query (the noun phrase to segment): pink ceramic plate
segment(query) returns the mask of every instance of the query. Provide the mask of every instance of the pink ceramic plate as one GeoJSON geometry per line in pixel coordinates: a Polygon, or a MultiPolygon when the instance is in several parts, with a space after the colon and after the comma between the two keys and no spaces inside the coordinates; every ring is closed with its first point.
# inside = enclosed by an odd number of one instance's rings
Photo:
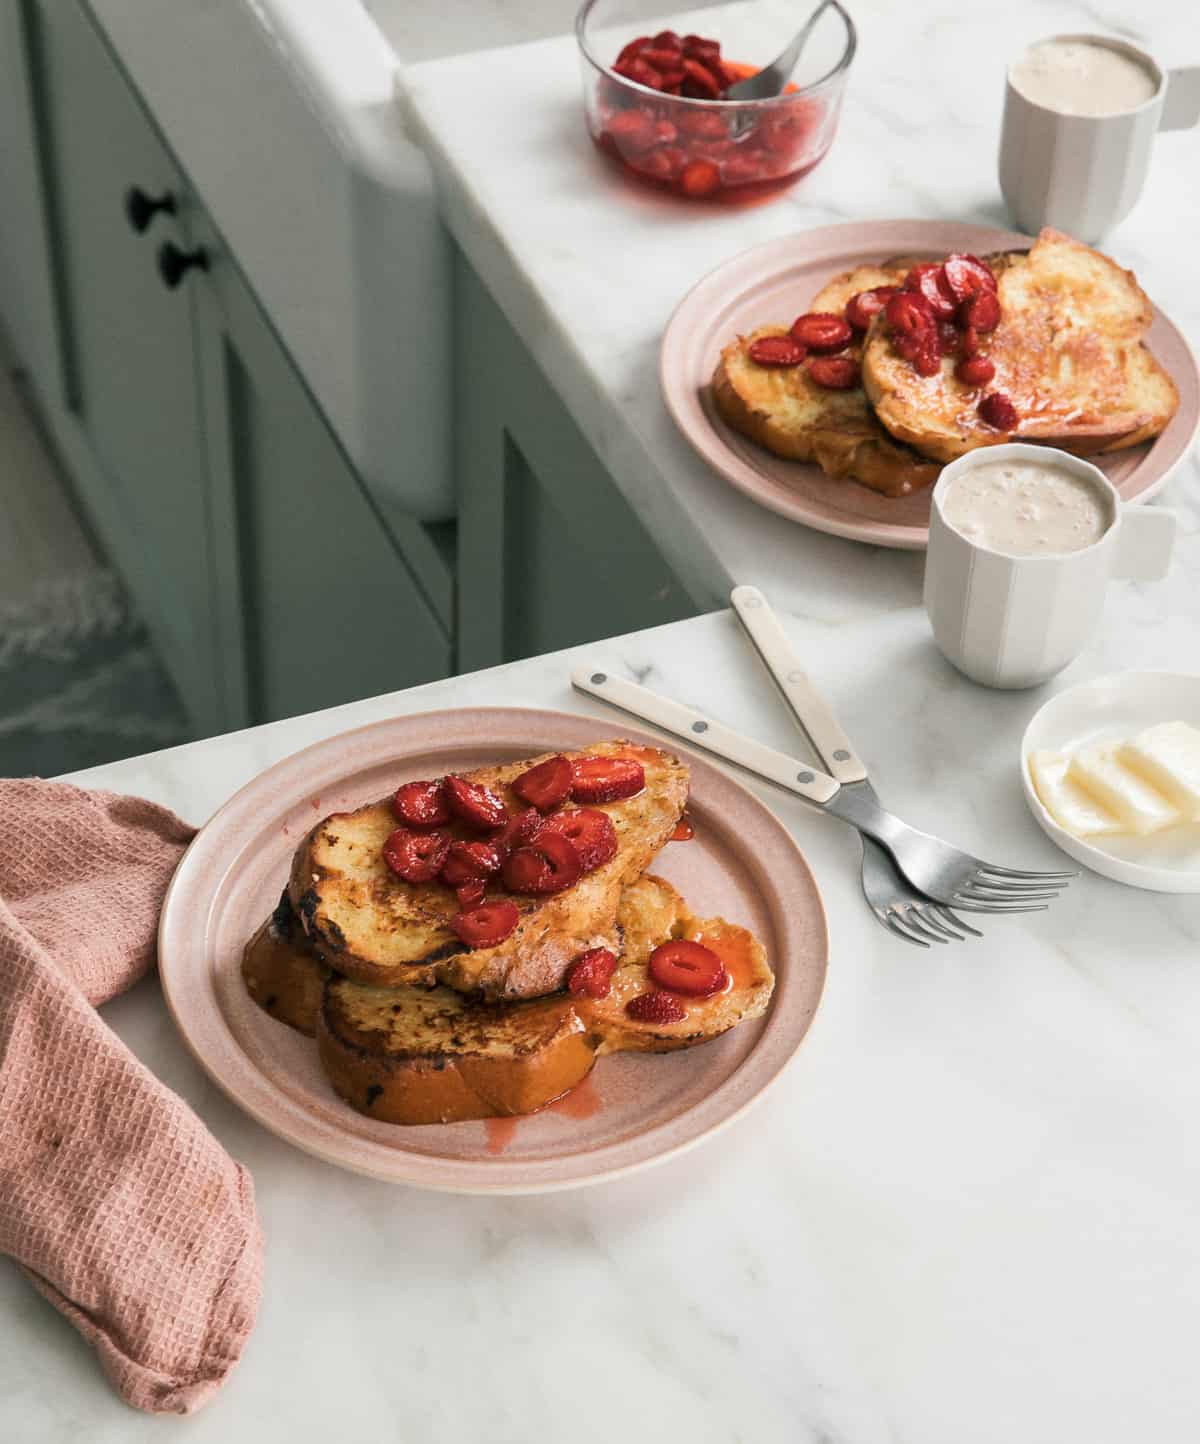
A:
{"type": "Polygon", "coordinates": [[[221,808],[195,839],[170,884],[160,926],[160,968],[168,1005],[190,1049],[216,1082],[242,1107],[272,1131],[323,1159],[382,1179],[453,1191],[520,1193],[572,1187],[612,1177],[684,1150],[735,1117],[773,1081],[798,1047],[815,1013],[826,970],[828,934],[815,881],[788,832],[756,798],[714,766],[691,753],[693,842],[669,844],[653,868],[677,885],[699,916],[722,915],[752,928],[764,943],[778,979],[768,1016],[698,1048],[665,1056],[623,1055],[600,1059],[590,1078],[558,1105],[523,1119],[408,1128],[371,1121],[343,1104],[323,1078],[313,1042],[267,1016],[250,1001],[239,976],[242,945],[279,900],[295,847],[321,816],[384,796],[402,781],[622,735],[657,746],[662,740],[600,720],[549,711],[481,708],[400,717],[326,740],[288,758],[257,777],[221,808]]]}
{"type": "MultiPolygon", "coordinates": [[[[835,274],[894,255],[924,252],[970,251],[977,254],[1028,247],[1030,239],[1017,233],[969,224],[922,221],[880,221],[813,229],[753,248],[716,268],[686,295],[667,327],[661,350],[661,380],[667,407],[687,441],[721,475],[761,505],[818,530],[887,547],[921,549],[928,541],[929,493],[888,500],[856,482],[830,480],[817,466],[778,458],[728,427],[712,406],[709,382],[725,344],[767,322],[790,323],[835,274]]],[[[1188,450],[1200,421],[1200,383],[1195,360],[1180,332],[1157,308],[1147,342],[1180,388],[1180,409],[1164,433],[1149,444],[1095,459],[1127,500],[1146,500],[1162,487],[1188,450]]]]}

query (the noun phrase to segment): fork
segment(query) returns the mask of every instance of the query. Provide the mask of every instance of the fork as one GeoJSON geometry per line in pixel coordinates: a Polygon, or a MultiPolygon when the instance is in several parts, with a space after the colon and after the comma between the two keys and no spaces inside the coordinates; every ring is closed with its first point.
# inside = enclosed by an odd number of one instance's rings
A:
{"type": "MultiPolygon", "coordinates": [[[[909,883],[932,901],[963,911],[1005,913],[1043,910],[1076,872],[1016,870],[989,863],[912,827],[881,807],[862,769],[863,782],[842,784],[834,777],[637,684],[585,666],[571,674],[575,687],[747,770],[841,818],[880,843],[909,883]]],[[[853,760],[853,750],[847,745],[831,749],[838,762],[853,760]]]]}
{"type": "MultiPolygon", "coordinates": [[[[774,612],[756,587],[740,586],[730,593],[734,613],[798,726],[831,775],[843,785],[860,787],[878,801],[864,767],[833,715],[808,680],[774,612]]],[[[929,949],[931,942],[945,943],[983,934],[949,910],[912,887],[878,841],[860,832],[862,847],[861,884],[866,903],[882,926],[909,943],[929,949]]]]}

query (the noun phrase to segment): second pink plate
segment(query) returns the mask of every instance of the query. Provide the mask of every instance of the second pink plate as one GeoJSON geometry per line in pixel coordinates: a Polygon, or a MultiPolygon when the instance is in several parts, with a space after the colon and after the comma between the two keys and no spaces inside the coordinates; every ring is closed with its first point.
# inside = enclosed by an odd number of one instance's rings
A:
{"type": "MultiPolygon", "coordinates": [[[[969,251],[977,254],[1029,246],[1030,238],[1014,232],[970,224],[911,220],[856,223],[811,230],[755,247],[716,268],[686,295],[669,323],[662,342],[660,373],[667,408],[687,441],[725,479],[761,505],[817,530],[886,547],[922,549],[928,541],[929,492],[890,500],[853,481],[832,481],[816,465],[780,459],[728,427],[713,408],[709,382],[725,344],[767,322],[786,322],[805,311],[814,296],[835,274],[894,255],[923,252],[969,251]]],[[[1200,421],[1200,379],[1192,353],[1177,328],[1156,308],[1147,343],[1180,388],[1180,409],[1164,433],[1149,444],[1095,459],[1127,501],[1145,501],[1163,486],[1190,446],[1200,421]]]]}
{"type": "Polygon", "coordinates": [[[695,1049],[662,1056],[627,1054],[600,1059],[588,1080],[558,1104],[526,1118],[400,1128],[365,1117],[339,1100],[320,1070],[315,1043],[268,1016],[250,1000],[239,973],[242,946],[279,900],[296,846],[320,817],[385,796],[401,782],[621,735],[657,746],[662,740],[603,720],[550,711],[475,708],[398,717],[323,741],[280,762],[244,787],[203,827],[179,866],[166,898],[159,934],[160,971],[168,1005],[188,1046],[216,1082],[262,1125],[322,1159],[386,1180],[462,1192],[534,1192],[577,1186],[614,1176],[682,1151],[733,1119],[775,1079],[806,1033],[822,991],[827,954],[825,919],[815,881],[790,835],[761,802],[712,764],[689,753],[694,841],[668,844],[652,868],[677,885],[699,916],[721,915],[752,928],[763,942],[778,979],[768,1016],[695,1049]]]}

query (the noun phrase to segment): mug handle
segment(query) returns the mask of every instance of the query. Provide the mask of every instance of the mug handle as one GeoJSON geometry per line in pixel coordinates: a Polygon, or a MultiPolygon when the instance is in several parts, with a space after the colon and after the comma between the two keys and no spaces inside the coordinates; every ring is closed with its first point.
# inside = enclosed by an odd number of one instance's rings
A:
{"type": "Polygon", "coordinates": [[[1178,524],[1175,511],[1157,507],[1141,506],[1137,507],[1125,506],[1122,510],[1112,574],[1115,578],[1136,581],[1152,581],[1161,579],[1168,572],[1178,524]]]}
{"type": "Polygon", "coordinates": [[[1174,130],[1190,128],[1200,120],[1200,66],[1178,67],[1169,71],[1167,77],[1167,88],[1159,123],[1159,130],[1174,130]]]}

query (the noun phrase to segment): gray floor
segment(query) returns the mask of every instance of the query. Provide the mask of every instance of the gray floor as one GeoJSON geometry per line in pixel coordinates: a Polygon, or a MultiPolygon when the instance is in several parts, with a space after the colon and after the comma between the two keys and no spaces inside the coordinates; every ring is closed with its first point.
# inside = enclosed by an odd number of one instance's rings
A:
{"type": "Polygon", "coordinates": [[[72,507],[67,488],[24,403],[18,381],[7,366],[0,363],[0,776],[52,775],[187,740],[187,727],[180,705],[119,582],[92,546],[72,507]]]}

